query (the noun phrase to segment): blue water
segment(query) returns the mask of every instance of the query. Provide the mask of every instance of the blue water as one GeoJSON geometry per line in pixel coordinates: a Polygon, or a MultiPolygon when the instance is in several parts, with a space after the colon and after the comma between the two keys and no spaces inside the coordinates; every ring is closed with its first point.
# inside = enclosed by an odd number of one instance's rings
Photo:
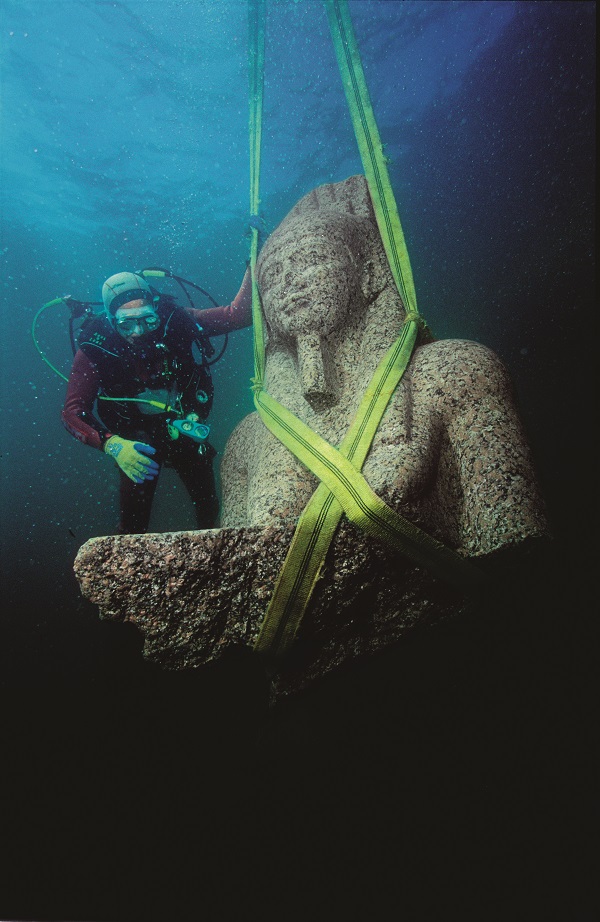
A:
{"type": "MultiPolygon", "coordinates": [[[[161,680],[139,669],[138,640],[123,627],[103,624],[80,598],[71,567],[76,551],[88,538],[113,532],[116,516],[115,473],[104,457],[76,443],[59,424],[64,384],[41,360],[30,337],[31,318],[43,303],[62,294],[97,301],[103,279],[117,271],[159,264],[203,286],[222,304],[234,297],[246,266],[248,201],[247,8],[236,0],[0,0],[2,106],[1,341],[2,478],[0,499],[3,616],[2,684],[7,701],[30,696],[8,743],[18,750],[23,718],[40,730],[39,701],[60,687],[66,703],[81,693],[96,716],[84,721],[105,759],[114,728],[101,704],[115,674],[135,719],[116,721],[120,743],[141,731],[137,771],[143,774],[153,729],[132,703],[132,687],[139,681],[155,706],[161,680]]],[[[593,475],[592,401],[595,162],[595,2],[434,2],[351,0],[349,5],[410,253],[420,310],[437,336],[475,339],[497,351],[512,374],[557,539],[570,565],[594,531],[587,486],[593,475]]],[[[261,209],[271,231],[299,197],[320,183],[339,181],[361,169],[324,13],[318,0],[268,2],[261,209]]],[[[251,333],[233,334],[224,358],[215,369],[214,442],[220,453],[235,423],[250,411],[251,333]]],[[[118,917],[112,901],[62,904],[67,885],[40,845],[35,867],[45,882],[38,904],[16,901],[6,913],[80,913],[79,918],[118,917]]],[[[156,531],[194,527],[191,509],[179,483],[165,474],[153,512],[156,531]]],[[[71,359],[65,311],[47,310],[39,323],[39,341],[53,363],[67,375],[71,359]]],[[[243,762],[244,720],[215,677],[229,722],[227,752],[243,762]]],[[[165,711],[160,726],[181,747],[188,722],[209,721],[212,745],[218,724],[210,705],[196,699],[177,736],[165,711]]],[[[43,735],[46,753],[61,753],[83,722],[73,716],[43,735]]],[[[577,568],[561,603],[573,616],[586,605],[577,568]]],[[[35,763],[36,735],[31,733],[27,765],[35,763]]],[[[379,835],[382,827],[369,828],[364,805],[364,836],[379,835]]],[[[262,843],[283,829],[264,825],[262,843]]],[[[81,865],[86,893],[94,875],[81,865]]],[[[67,749],[71,761],[81,757],[80,750],[67,749]]],[[[17,879],[24,868],[14,856],[17,879]]],[[[221,830],[224,851],[232,845],[221,830]]],[[[323,791],[317,801],[327,815],[323,791]]],[[[30,767],[33,787],[40,778],[30,767]]]]}

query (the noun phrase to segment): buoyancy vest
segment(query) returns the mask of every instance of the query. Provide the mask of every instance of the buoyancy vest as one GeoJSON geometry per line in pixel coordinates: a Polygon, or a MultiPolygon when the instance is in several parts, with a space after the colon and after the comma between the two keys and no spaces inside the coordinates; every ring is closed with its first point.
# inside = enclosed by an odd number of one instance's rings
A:
{"type": "Polygon", "coordinates": [[[170,302],[158,302],[157,309],[162,322],[159,328],[144,338],[144,342],[134,348],[116,331],[105,317],[92,318],[83,327],[78,338],[78,347],[96,368],[100,378],[100,395],[113,399],[98,401],[97,412],[102,422],[109,430],[125,437],[136,437],[140,431],[151,432],[165,439],[167,435],[167,418],[195,413],[201,422],[206,420],[212,407],[214,389],[207,358],[213,352],[210,342],[186,310],[170,302]],[[177,411],[162,411],[146,403],[130,400],[134,398],[143,400],[145,396],[164,401],[177,411]]]}

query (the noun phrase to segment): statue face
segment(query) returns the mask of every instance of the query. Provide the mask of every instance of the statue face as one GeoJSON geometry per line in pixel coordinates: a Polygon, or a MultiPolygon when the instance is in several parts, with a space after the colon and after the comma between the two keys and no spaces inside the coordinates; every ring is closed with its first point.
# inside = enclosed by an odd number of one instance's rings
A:
{"type": "Polygon", "coordinates": [[[357,286],[357,271],[355,263],[346,245],[321,230],[303,238],[288,232],[276,244],[275,250],[267,255],[260,269],[260,282],[262,301],[266,319],[274,332],[295,338],[314,333],[326,336],[345,322],[351,295],[355,293],[357,286]]]}
{"type": "Polygon", "coordinates": [[[270,249],[265,251],[259,275],[263,309],[272,334],[288,341],[295,340],[298,375],[302,395],[316,411],[326,410],[337,402],[337,378],[327,336],[337,329],[343,329],[347,323],[349,307],[359,288],[359,272],[350,248],[344,241],[343,229],[323,221],[316,225],[313,217],[309,228],[301,220],[273,240],[270,249]]]}

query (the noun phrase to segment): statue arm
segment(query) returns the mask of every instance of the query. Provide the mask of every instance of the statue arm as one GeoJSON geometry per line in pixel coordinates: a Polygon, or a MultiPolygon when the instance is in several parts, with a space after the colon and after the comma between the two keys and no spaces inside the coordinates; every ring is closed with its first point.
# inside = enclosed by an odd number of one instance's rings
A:
{"type": "Polygon", "coordinates": [[[220,468],[221,478],[222,502],[220,520],[221,527],[242,527],[249,524],[248,519],[248,452],[251,421],[253,414],[241,421],[232,432],[227,442],[220,468]]]}
{"type": "Polygon", "coordinates": [[[548,536],[548,527],[535,473],[532,456],[518,411],[510,378],[503,364],[492,351],[476,343],[447,341],[443,344],[452,351],[452,361],[442,365],[443,414],[447,439],[445,451],[449,453],[459,481],[460,508],[458,518],[460,545],[470,554],[482,555],[523,542],[526,538],[548,536]]]}

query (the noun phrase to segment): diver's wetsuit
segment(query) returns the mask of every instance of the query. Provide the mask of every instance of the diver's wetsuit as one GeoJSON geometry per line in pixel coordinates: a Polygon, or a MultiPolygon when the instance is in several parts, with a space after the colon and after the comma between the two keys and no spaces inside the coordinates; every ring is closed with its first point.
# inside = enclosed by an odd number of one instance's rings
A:
{"type": "MultiPolygon", "coordinates": [[[[211,408],[213,391],[205,352],[209,337],[221,335],[251,325],[251,283],[248,271],[238,294],[230,305],[202,310],[179,307],[170,302],[158,308],[162,323],[158,330],[148,334],[134,347],[127,343],[104,318],[97,318],[87,335],[81,338],[75,355],[62,414],[63,424],[79,441],[101,450],[112,435],[149,444],[157,450],[152,459],[174,468],[188,491],[194,505],[198,528],[213,528],[219,511],[213,469],[214,448],[206,441],[199,454],[199,443],[182,434],[174,440],[169,434],[164,412],[148,409],[148,405],[117,399],[168,393],[169,404],[175,395],[184,413],[193,412],[204,421],[211,408]],[[111,401],[99,400],[94,414],[94,406],[99,395],[117,398],[111,401]]],[[[137,485],[120,470],[120,514],[119,533],[130,534],[147,532],[158,477],[137,485]]]]}

